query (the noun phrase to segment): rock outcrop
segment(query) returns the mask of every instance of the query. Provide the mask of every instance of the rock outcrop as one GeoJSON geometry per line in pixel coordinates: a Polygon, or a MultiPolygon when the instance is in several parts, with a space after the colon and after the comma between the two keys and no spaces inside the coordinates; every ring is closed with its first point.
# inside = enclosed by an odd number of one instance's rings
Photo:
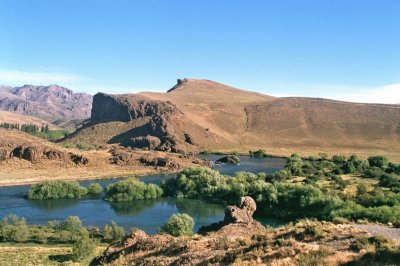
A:
{"type": "Polygon", "coordinates": [[[229,242],[241,241],[265,230],[263,226],[251,217],[256,209],[256,202],[250,197],[241,197],[235,206],[229,206],[226,208],[224,221],[208,226],[210,230],[201,237],[195,237],[192,239],[184,239],[184,241],[190,243],[184,246],[178,246],[183,239],[163,234],[159,234],[151,236],[140,230],[134,232],[127,236],[119,243],[111,245],[99,256],[92,261],[89,265],[103,265],[111,263],[124,257],[123,261],[129,261],[130,265],[198,265],[196,264],[206,265],[208,260],[217,254],[216,250],[209,250],[213,246],[208,243],[217,243],[223,239],[229,242]],[[139,255],[139,259],[135,259],[136,255],[139,255]]]}
{"type": "Polygon", "coordinates": [[[0,162],[2,162],[12,158],[17,158],[25,160],[30,162],[34,164],[38,164],[43,160],[53,160],[63,161],[67,163],[72,163],[76,165],[85,165],[89,164],[89,159],[84,156],[76,154],[70,152],[68,153],[58,149],[48,146],[37,144],[28,143],[16,145],[8,144],[7,146],[0,142],[0,162]]]}
{"type": "Polygon", "coordinates": [[[130,147],[171,152],[176,152],[186,145],[196,145],[196,143],[191,135],[181,131],[179,127],[180,118],[183,114],[175,105],[170,102],[152,100],[138,95],[111,95],[102,93],[98,93],[94,97],[91,115],[91,126],[113,122],[119,122],[132,123],[132,121],[137,121],[136,125],[129,130],[112,137],[107,143],[117,143],[126,147],[130,147]]]}
{"type": "Polygon", "coordinates": [[[221,163],[236,164],[240,163],[240,158],[238,156],[234,155],[230,155],[223,157],[215,161],[216,164],[221,163]]]}
{"type": "Polygon", "coordinates": [[[241,197],[238,202],[236,206],[228,206],[225,211],[225,215],[224,222],[225,224],[236,223],[253,223],[254,221],[253,217],[252,217],[256,209],[256,204],[254,200],[250,197],[246,196],[247,197],[241,197]]]}

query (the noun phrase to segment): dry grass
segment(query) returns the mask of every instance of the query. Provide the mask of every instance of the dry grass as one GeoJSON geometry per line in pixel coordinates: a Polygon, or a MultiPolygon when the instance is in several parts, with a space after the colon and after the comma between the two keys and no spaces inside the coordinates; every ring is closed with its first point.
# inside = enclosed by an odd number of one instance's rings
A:
{"type": "Polygon", "coordinates": [[[186,115],[181,126],[185,132],[189,132],[197,142],[209,150],[231,151],[235,150],[245,153],[249,150],[264,148],[271,154],[287,156],[294,152],[298,153],[303,156],[315,155],[322,152],[347,155],[356,154],[361,158],[365,158],[371,155],[382,154],[388,156],[391,160],[400,162],[400,136],[397,128],[400,122],[400,107],[395,105],[362,104],[307,98],[277,98],[247,91],[240,90],[218,83],[205,80],[188,80],[169,93],[140,93],[140,95],[153,99],[172,102],[186,115]],[[203,134],[206,128],[209,134],[203,134]]]}
{"type": "MultiPolygon", "coordinates": [[[[77,266],[86,265],[90,262],[91,258],[85,261],[79,262],[72,262],[69,258],[70,253],[71,255],[72,249],[67,246],[51,246],[47,245],[25,244],[0,244],[0,265],[21,266],[41,265],[45,266],[62,265],[71,265],[77,266]]],[[[96,252],[98,254],[105,250],[105,246],[98,246],[96,252]]]]}

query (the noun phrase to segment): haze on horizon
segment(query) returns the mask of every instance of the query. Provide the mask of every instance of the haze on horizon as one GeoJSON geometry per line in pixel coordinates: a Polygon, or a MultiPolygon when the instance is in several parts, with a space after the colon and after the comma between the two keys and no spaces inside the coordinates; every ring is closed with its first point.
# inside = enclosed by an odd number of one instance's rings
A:
{"type": "Polygon", "coordinates": [[[319,97],[358,102],[400,103],[400,17],[400,1],[388,0],[383,3],[371,0],[333,1],[251,1],[192,1],[99,1],[38,1],[16,0],[0,2],[0,33],[3,40],[0,44],[0,85],[19,86],[26,84],[43,85],[58,84],[76,91],[94,93],[101,91],[109,93],[123,93],[145,91],[165,91],[172,86],[177,78],[202,78],[212,80],[243,89],[251,90],[275,96],[296,96],[319,97]]]}

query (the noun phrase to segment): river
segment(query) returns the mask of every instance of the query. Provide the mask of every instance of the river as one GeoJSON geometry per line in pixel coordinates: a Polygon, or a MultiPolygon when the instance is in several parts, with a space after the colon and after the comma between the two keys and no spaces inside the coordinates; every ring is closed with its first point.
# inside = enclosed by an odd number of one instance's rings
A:
{"type": "MultiPolygon", "coordinates": [[[[193,217],[195,221],[195,232],[201,226],[210,224],[222,220],[224,216],[224,206],[220,204],[206,202],[201,200],[183,199],[165,198],[118,203],[110,203],[103,200],[104,194],[94,197],[87,197],[77,200],[51,200],[29,201],[24,198],[29,188],[29,184],[20,186],[0,187],[0,219],[10,214],[14,214],[20,217],[26,217],[28,224],[46,224],[50,220],[63,220],[70,216],[78,216],[86,226],[87,225],[102,227],[106,224],[113,221],[122,226],[127,230],[134,227],[139,228],[151,234],[156,233],[158,228],[162,226],[167,220],[170,215],[180,212],[186,213],[193,217]]],[[[265,172],[269,173],[277,171],[283,168],[285,160],[277,158],[254,158],[246,156],[240,156],[242,162],[238,165],[215,165],[214,169],[219,171],[223,174],[232,174],[239,171],[257,172],[265,172]]],[[[139,178],[144,182],[159,184],[162,179],[168,178],[175,175],[150,175],[139,178]]],[[[93,181],[81,181],[80,184],[85,186],[93,182],[98,182],[104,187],[109,184],[117,181],[117,179],[105,179],[93,181]]],[[[268,224],[274,226],[281,224],[280,221],[269,219],[262,219],[261,221],[264,225],[268,224]]],[[[221,157],[220,155],[199,155],[199,157],[211,160],[215,160],[221,157]]]]}

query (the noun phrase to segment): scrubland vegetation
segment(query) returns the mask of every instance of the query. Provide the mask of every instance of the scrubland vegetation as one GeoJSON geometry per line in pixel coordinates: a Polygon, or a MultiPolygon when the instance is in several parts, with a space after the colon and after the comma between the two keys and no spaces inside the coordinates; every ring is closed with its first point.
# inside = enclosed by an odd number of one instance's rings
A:
{"type": "Polygon", "coordinates": [[[102,188],[100,184],[96,183],[91,184],[87,187],[82,187],[78,182],[74,181],[64,181],[59,180],[55,181],[45,181],[31,186],[26,197],[30,200],[58,199],[78,199],[86,195],[94,195],[98,194],[102,192],[102,188]]]}
{"type": "Polygon", "coordinates": [[[48,125],[42,125],[40,128],[38,125],[34,124],[25,124],[19,125],[21,124],[4,123],[0,123],[0,128],[12,129],[16,129],[22,131],[40,138],[53,141],[61,139],[65,137],[71,133],[67,130],[62,129],[58,130],[50,130],[48,125]]]}
{"type": "Polygon", "coordinates": [[[195,223],[192,217],[191,218],[188,214],[182,213],[178,213],[180,214],[175,214],[170,217],[166,224],[161,227],[159,231],[161,233],[165,233],[169,234],[173,236],[189,236],[193,234],[193,230],[195,223]]]}
{"type": "Polygon", "coordinates": [[[355,221],[361,219],[377,222],[396,222],[400,220],[399,165],[388,162],[387,158],[380,156],[369,157],[368,160],[361,160],[354,156],[347,158],[337,155],[329,159],[323,154],[319,157],[302,158],[294,154],[288,158],[284,169],[272,174],[239,172],[232,176],[225,176],[216,171],[206,168],[188,168],[179,173],[177,177],[162,182],[161,186],[166,196],[208,199],[219,199],[230,203],[241,196],[251,196],[257,201],[258,207],[257,214],[262,216],[280,218],[290,220],[302,218],[316,218],[322,220],[332,220],[340,217],[355,221]]]}
{"type": "Polygon", "coordinates": [[[85,151],[93,150],[97,150],[100,146],[101,145],[90,143],[82,142],[79,142],[75,143],[65,143],[62,145],[66,148],[73,148],[85,151]]]}
{"type": "Polygon", "coordinates": [[[151,199],[159,197],[163,195],[163,190],[159,186],[152,184],[146,184],[134,178],[125,180],[119,181],[113,184],[108,185],[106,188],[106,195],[105,199],[109,201],[117,202],[147,199],[151,199]]]}
{"type": "Polygon", "coordinates": [[[71,248],[71,252],[62,260],[84,261],[93,257],[97,247],[103,243],[107,244],[122,239],[125,234],[124,229],[113,222],[109,225],[105,225],[103,229],[92,227],[84,227],[78,217],[72,215],[63,221],[49,221],[47,226],[33,225],[28,225],[26,219],[11,215],[4,218],[0,222],[0,243],[17,243],[34,244],[66,246],[71,248]]]}
{"type": "MultiPolygon", "coordinates": [[[[240,196],[249,196],[255,199],[257,203],[256,217],[280,218],[289,222],[280,239],[276,234],[268,237],[256,236],[251,240],[253,244],[243,243],[250,247],[263,247],[267,245],[270,249],[262,249],[264,253],[271,249],[279,249],[313,241],[331,241],[335,229],[334,224],[340,224],[352,221],[361,223],[369,222],[392,223],[395,227],[399,226],[400,216],[400,165],[391,162],[384,156],[373,156],[364,161],[353,155],[347,158],[338,154],[329,159],[325,153],[315,157],[302,158],[293,153],[287,160],[284,169],[272,174],[239,172],[231,176],[221,174],[217,171],[205,167],[185,168],[176,177],[162,181],[160,186],[145,183],[133,178],[124,180],[108,185],[105,190],[105,200],[112,202],[148,199],[164,196],[220,201],[225,204],[234,203],[240,196]]],[[[109,243],[122,239],[125,235],[124,229],[113,222],[101,229],[90,227],[84,228],[78,217],[71,217],[62,222],[50,221],[48,226],[29,226],[23,218],[12,216],[3,219],[0,225],[0,241],[16,243],[65,244],[72,248],[67,258],[74,261],[83,261],[93,254],[100,243],[109,243]]],[[[348,247],[352,252],[363,254],[347,265],[363,265],[367,262],[392,264],[400,260],[399,246],[389,239],[377,236],[361,236],[355,233],[356,240],[348,247]]],[[[30,187],[28,198],[33,199],[78,198],[88,194],[100,194],[103,188],[97,183],[82,188],[77,182],[47,181],[30,187]]],[[[189,237],[193,234],[194,222],[193,218],[186,214],[175,214],[159,229],[159,233],[179,237],[189,237]]],[[[336,252],[322,246],[318,249],[298,254],[297,261],[299,265],[317,265],[336,252]]],[[[232,244],[227,239],[217,238],[213,243],[215,249],[225,249],[232,244]]],[[[252,156],[264,157],[266,153],[255,151],[252,156]]],[[[240,259],[233,261],[240,264],[240,259]]]]}

